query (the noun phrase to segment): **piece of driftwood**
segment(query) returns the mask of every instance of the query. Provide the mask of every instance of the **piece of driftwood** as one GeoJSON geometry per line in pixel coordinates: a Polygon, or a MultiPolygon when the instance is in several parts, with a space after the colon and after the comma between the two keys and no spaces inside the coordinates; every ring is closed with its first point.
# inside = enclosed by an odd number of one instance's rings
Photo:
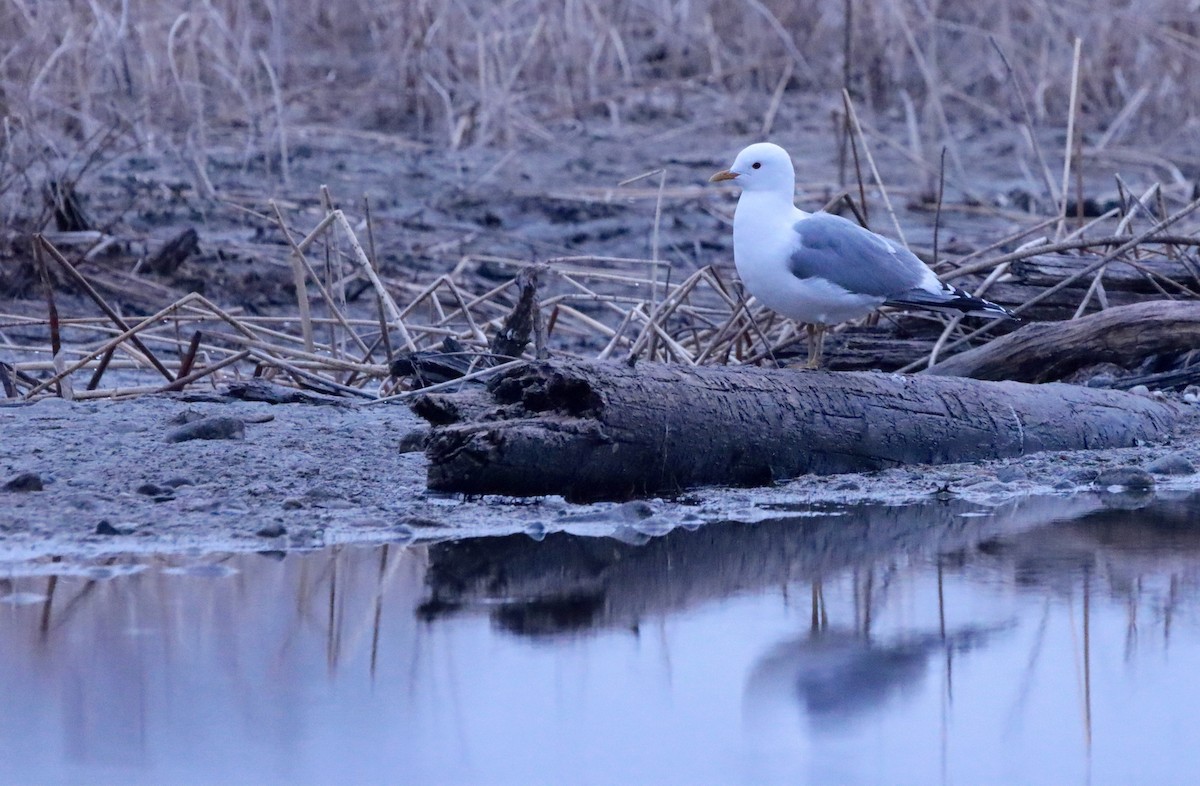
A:
{"type": "Polygon", "coordinates": [[[546,357],[544,330],[538,295],[538,279],[541,267],[534,265],[522,269],[516,279],[518,294],[517,302],[501,328],[493,337],[490,343],[493,364],[520,357],[524,352],[532,336],[535,340],[535,353],[540,360],[546,357]]]}
{"type": "Polygon", "coordinates": [[[1200,345],[1200,301],[1149,301],[1113,308],[1075,320],[1030,324],[985,345],[947,358],[924,372],[932,375],[966,377],[987,380],[1001,379],[1039,382],[1060,379],[1082,367],[1100,363],[1113,363],[1126,367],[1134,365],[1151,355],[1187,351],[1200,345]]]}
{"type": "Polygon", "coordinates": [[[1174,406],[1131,394],[1065,385],[1031,385],[877,373],[778,371],[747,367],[690,367],[679,365],[567,361],[528,363],[496,377],[486,386],[493,406],[461,417],[451,395],[426,394],[415,401],[412,409],[434,425],[426,453],[429,460],[427,485],[432,490],[473,494],[534,495],[558,494],[574,500],[611,499],[675,492],[700,485],[761,485],[803,474],[866,471],[908,464],[941,463],[1016,456],[1046,450],[1117,447],[1168,437],[1178,413],[1174,406]]]}

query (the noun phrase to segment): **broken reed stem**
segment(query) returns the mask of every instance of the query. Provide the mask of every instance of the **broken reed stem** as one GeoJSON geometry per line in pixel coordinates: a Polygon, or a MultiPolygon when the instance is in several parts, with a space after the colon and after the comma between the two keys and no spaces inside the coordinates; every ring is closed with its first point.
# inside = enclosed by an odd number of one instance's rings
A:
{"type": "Polygon", "coordinates": [[[183,390],[188,384],[213,374],[220,370],[250,357],[252,353],[248,350],[243,350],[216,363],[191,372],[187,374],[182,374],[173,382],[160,388],[156,392],[169,392],[183,390]]]}
{"type": "Polygon", "coordinates": [[[1047,194],[1052,202],[1058,201],[1059,197],[1055,190],[1055,185],[1050,170],[1035,133],[1033,120],[1025,92],[1017,74],[1005,53],[994,36],[989,34],[989,41],[1000,57],[1003,63],[1021,108],[1024,119],[1027,139],[1035,154],[1047,189],[1047,194]]]}
{"type": "Polygon", "coordinates": [[[400,315],[400,311],[394,300],[375,272],[360,243],[341,210],[335,210],[336,220],[345,232],[354,254],[355,259],[361,266],[388,310],[389,315],[409,351],[417,351],[417,347],[413,341],[400,315]]]}
{"type": "Polygon", "coordinates": [[[466,382],[477,380],[485,376],[494,374],[514,368],[527,362],[523,360],[515,360],[504,363],[476,370],[457,378],[418,389],[371,400],[368,405],[379,404],[408,399],[420,394],[439,391],[459,385],[466,382]]]}
{"type": "MultiPolygon", "coordinates": [[[[334,389],[347,394],[375,400],[375,396],[360,389],[344,385],[335,381],[322,377],[301,367],[257,349],[250,349],[249,356],[263,364],[281,369],[296,377],[310,381],[313,385],[322,386],[329,389],[334,389]]],[[[387,373],[385,368],[382,373],[387,373]]]]}
{"type": "MultiPolygon", "coordinates": [[[[988,270],[1000,264],[1063,251],[1078,250],[1122,244],[1129,240],[1129,235],[1114,235],[1097,238],[1058,242],[1025,247],[1019,250],[983,261],[958,268],[941,276],[942,281],[947,281],[988,270]]],[[[1163,244],[1200,246],[1200,237],[1161,235],[1151,233],[1137,244],[1163,244]]],[[[1137,264],[1130,260],[1117,259],[1116,261],[1132,265],[1137,264]]],[[[1052,223],[1058,222],[1058,216],[1048,221],[1052,223]]]]}
{"type": "Polygon", "coordinates": [[[880,191],[880,196],[891,219],[898,237],[903,245],[907,248],[908,244],[881,177],[870,149],[867,143],[858,119],[856,111],[848,92],[843,89],[843,100],[854,129],[862,143],[863,151],[875,181],[880,191]]]}
{"type": "Polygon", "coordinates": [[[1067,213],[1070,176],[1075,146],[1076,117],[1079,105],[1079,95],[1080,63],[1082,42],[1081,38],[1076,37],[1074,43],[1068,119],[1061,186],[1060,213],[1057,234],[1060,238],[1065,230],[1067,213]]]}
{"type": "Polygon", "coordinates": [[[293,281],[300,318],[302,334],[306,351],[314,351],[314,339],[310,304],[307,291],[305,267],[302,261],[303,256],[301,248],[293,239],[280,210],[275,200],[269,200],[269,205],[274,212],[278,224],[292,249],[292,253],[289,258],[293,274],[293,281]]]}
{"type": "MultiPolygon", "coordinates": [[[[1113,251],[1035,296],[1025,303],[1013,309],[1014,313],[1020,313],[1065,288],[1080,279],[1095,272],[1141,244],[1148,239],[1184,218],[1200,207],[1200,198],[1192,201],[1175,213],[1119,246],[1113,251]]],[[[962,337],[946,348],[948,352],[991,330],[995,324],[988,324],[962,337]]],[[[906,373],[920,367],[924,360],[911,363],[900,369],[898,373],[906,373]]]]}
{"type": "MultiPolygon", "coordinates": [[[[381,297],[377,291],[374,292],[380,329],[380,336],[384,349],[386,361],[390,363],[393,353],[384,305],[381,297]]],[[[369,260],[374,271],[378,276],[378,261],[369,196],[364,193],[363,198],[364,211],[370,254],[369,260]]],[[[370,356],[364,360],[371,360],[370,356]]]]}
{"type": "MultiPolygon", "coordinates": [[[[48,379],[39,383],[25,395],[27,399],[45,390],[66,376],[75,372],[87,365],[90,361],[128,340],[135,339],[138,333],[157,323],[188,303],[203,298],[197,294],[192,293],[136,324],[132,328],[128,327],[120,334],[99,347],[48,379]]],[[[176,376],[164,367],[160,370],[170,383],[176,376]]],[[[145,346],[138,340],[135,345],[145,346]]]]}
{"type": "MultiPolygon", "coordinates": [[[[91,285],[55,247],[39,233],[35,236],[35,240],[63,269],[68,275],[119,328],[129,331],[129,325],[108,304],[91,285]]],[[[174,376],[141,341],[137,338],[136,333],[129,333],[129,340],[146,356],[148,360],[168,381],[173,380],[174,376]]]]}
{"type": "Polygon", "coordinates": [[[86,387],[87,390],[96,390],[115,353],[115,347],[111,347],[102,355],[101,360],[86,387]]]}
{"type": "Polygon", "coordinates": [[[198,330],[193,333],[187,349],[180,363],[179,369],[176,375],[176,382],[190,374],[199,348],[202,336],[202,332],[198,330]]]}

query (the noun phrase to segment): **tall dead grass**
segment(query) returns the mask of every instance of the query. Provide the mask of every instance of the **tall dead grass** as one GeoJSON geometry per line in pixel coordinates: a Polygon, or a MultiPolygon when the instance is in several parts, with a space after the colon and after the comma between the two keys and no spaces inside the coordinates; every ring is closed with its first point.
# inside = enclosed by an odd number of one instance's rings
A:
{"type": "Polygon", "coordinates": [[[771,95],[787,71],[787,87],[836,94],[844,86],[876,110],[906,113],[933,137],[944,132],[943,115],[957,124],[1017,118],[1015,95],[999,49],[1015,67],[1034,119],[1062,122],[1070,90],[1073,40],[1082,39],[1081,117],[1109,144],[1122,137],[1169,142],[1196,138],[1200,95],[1200,17],[1194,0],[1165,0],[1044,3],[1039,0],[831,2],[810,0],[354,0],[332,3],[310,0],[160,2],[125,0],[50,3],[10,0],[0,7],[0,78],[5,162],[25,156],[67,155],[108,128],[124,127],[138,143],[205,147],[216,133],[239,135],[249,146],[267,143],[284,154],[291,124],[334,123],[399,133],[446,145],[503,145],[554,134],[563,122],[621,121],[663,108],[658,89],[715,91],[729,97],[728,110],[771,95]]]}

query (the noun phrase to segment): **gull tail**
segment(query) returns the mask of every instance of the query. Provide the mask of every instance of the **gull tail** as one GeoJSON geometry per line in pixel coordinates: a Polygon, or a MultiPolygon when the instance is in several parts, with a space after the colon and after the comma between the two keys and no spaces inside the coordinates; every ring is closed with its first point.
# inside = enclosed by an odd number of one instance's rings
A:
{"type": "Polygon", "coordinates": [[[888,299],[884,305],[919,308],[959,312],[966,315],[1006,319],[1020,320],[1019,316],[1007,308],[995,303],[972,295],[964,290],[942,283],[940,291],[930,291],[923,288],[915,288],[888,299]]]}

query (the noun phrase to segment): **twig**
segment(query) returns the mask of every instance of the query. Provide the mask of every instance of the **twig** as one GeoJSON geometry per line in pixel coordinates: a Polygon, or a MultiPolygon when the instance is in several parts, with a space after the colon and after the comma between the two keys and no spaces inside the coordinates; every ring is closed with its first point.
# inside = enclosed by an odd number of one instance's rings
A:
{"type": "MultiPolygon", "coordinates": [[[[35,240],[64,270],[75,282],[118,327],[128,332],[129,326],[108,304],[90,284],[61,253],[40,234],[36,234],[35,240]]],[[[129,339],[146,357],[149,361],[168,381],[173,380],[174,376],[140,340],[135,334],[131,333],[129,339]]]]}
{"type": "Polygon", "coordinates": [[[186,375],[182,375],[172,383],[159,388],[157,392],[167,392],[183,390],[187,385],[247,358],[252,356],[251,350],[242,350],[214,364],[201,368],[186,375]]]}
{"type": "Polygon", "coordinates": [[[1061,192],[1060,217],[1057,234],[1061,236],[1065,228],[1067,208],[1067,196],[1069,189],[1070,175],[1075,144],[1076,117],[1079,103],[1079,72],[1082,42],[1081,38],[1076,37],[1074,42],[1069,111],[1064,157],[1061,192]]]}
{"type": "Polygon", "coordinates": [[[903,245],[907,248],[908,244],[899,221],[888,196],[886,187],[883,182],[869,147],[866,142],[853,105],[848,93],[843,89],[843,100],[849,116],[858,135],[863,144],[863,150],[882,199],[892,221],[898,237],[903,245]]]}

